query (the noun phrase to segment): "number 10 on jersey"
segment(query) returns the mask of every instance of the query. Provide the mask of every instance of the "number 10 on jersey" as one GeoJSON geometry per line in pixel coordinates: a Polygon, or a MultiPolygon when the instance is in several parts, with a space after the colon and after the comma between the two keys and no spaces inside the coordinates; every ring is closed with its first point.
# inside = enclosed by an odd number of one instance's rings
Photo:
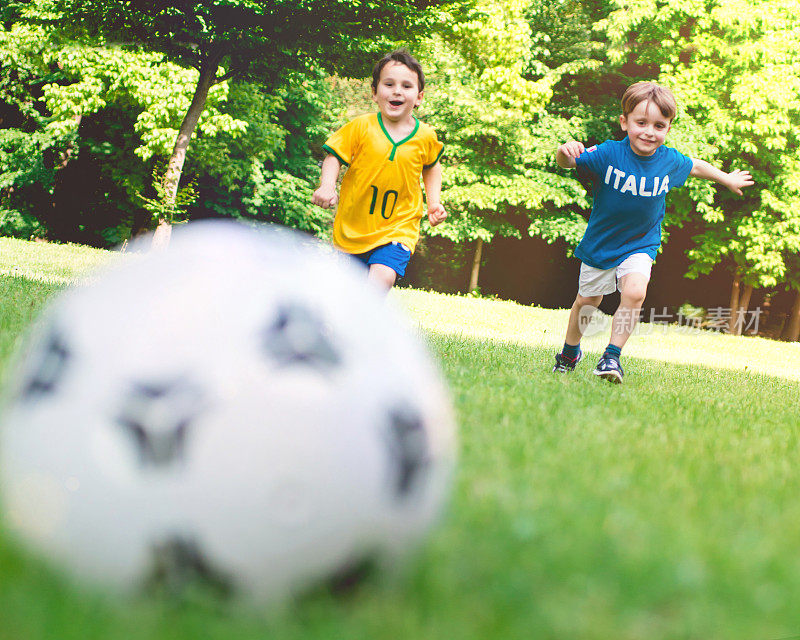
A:
{"type": "MultiPolygon", "coordinates": [[[[383,193],[380,213],[383,218],[388,220],[393,214],[398,198],[398,192],[394,190],[388,190],[383,193]],[[391,208],[387,212],[390,196],[393,196],[391,204],[391,208]]],[[[371,185],[372,193],[372,197],[370,207],[369,214],[374,215],[378,199],[379,193],[378,187],[371,185]]]]}

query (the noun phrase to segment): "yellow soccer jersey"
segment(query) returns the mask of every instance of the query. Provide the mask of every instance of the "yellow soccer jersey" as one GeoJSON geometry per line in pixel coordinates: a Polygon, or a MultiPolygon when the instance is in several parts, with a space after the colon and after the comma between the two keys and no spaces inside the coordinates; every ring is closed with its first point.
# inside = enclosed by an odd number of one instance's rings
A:
{"type": "Polygon", "coordinates": [[[357,117],[337,131],[327,140],[323,148],[348,167],[341,184],[339,202],[334,222],[333,241],[338,248],[348,253],[363,253],[390,242],[400,242],[413,251],[419,238],[419,226],[423,211],[423,197],[420,179],[423,169],[434,166],[440,159],[443,149],[433,128],[415,119],[416,125],[412,133],[403,140],[394,143],[383,125],[380,112],[357,117]]]}

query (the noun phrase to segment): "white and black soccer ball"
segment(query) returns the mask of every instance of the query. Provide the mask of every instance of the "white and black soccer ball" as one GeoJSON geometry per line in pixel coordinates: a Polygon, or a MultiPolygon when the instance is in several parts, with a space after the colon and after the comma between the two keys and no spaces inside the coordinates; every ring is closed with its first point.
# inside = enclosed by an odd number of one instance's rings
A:
{"type": "Polygon", "coordinates": [[[44,313],[12,374],[0,425],[0,521],[18,537],[83,580],[129,592],[159,582],[171,587],[196,577],[262,602],[281,599],[366,561],[402,556],[431,526],[446,499],[454,462],[455,428],[445,388],[420,341],[359,269],[319,244],[282,229],[258,229],[220,222],[190,224],[175,233],[168,251],[125,257],[86,284],[63,293],[44,313]]]}

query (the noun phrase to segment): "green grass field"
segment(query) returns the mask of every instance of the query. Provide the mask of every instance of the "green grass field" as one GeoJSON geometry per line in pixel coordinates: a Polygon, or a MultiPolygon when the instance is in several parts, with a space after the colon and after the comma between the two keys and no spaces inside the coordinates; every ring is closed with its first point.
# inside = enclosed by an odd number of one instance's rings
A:
{"type": "MultiPolygon", "coordinates": [[[[459,467],[449,508],[408,574],[398,579],[373,578],[346,597],[318,593],[283,611],[268,613],[220,603],[200,593],[181,603],[150,597],[123,604],[73,587],[0,536],[0,640],[179,639],[384,639],[388,640],[613,639],[709,638],[773,640],[800,636],[800,445],[797,438],[800,397],[800,345],[709,333],[687,334],[674,327],[648,326],[625,349],[626,380],[620,387],[597,380],[590,372],[607,336],[599,335],[584,340],[587,358],[572,376],[551,375],[553,353],[562,340],[567,313],[507,303],[398,289],[391,295],[408,310],[439,357],[450,385],[460,424],[459,467]]],[[[73,247],[34,244],[0,239],[0,364],[5,370],[16,340],[49,295],[112,254],[73,247]]]]}

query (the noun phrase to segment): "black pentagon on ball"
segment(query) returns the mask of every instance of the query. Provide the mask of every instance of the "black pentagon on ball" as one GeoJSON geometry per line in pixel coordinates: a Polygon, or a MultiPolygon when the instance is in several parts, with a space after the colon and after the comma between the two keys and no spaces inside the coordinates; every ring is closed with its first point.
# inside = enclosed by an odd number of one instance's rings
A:
{"type": "Polygon", "coordinates": [[[184,461],[186,442],[190,426],[203,407],[203,394],[198,386],[186,380],[177,379],[172,381],[148,382],[135,382],[124,396],[116,421],[130,435],[138,454],[142,467],[166,467],[184,461]]]}
{"type": "Polygon", "coordinates": [[[360,558],[348,560],[338,567],[327,581],[327,587],[329,591],[335,595],[345,595],[355,592],[361,585],[367,581],[369,577],[375,574],[378,563],[372,554],[367,554],[360,558]]]}
{"type": "Polygon", "coordinates": [[[303,304],[295,302],[286,302],[278,305],[274,316],[269,322],[262,335],[262,342],[265,353],[280,366],[306,365],[322,370],[330,370],[340,365],[342,358],[332,341],[329,328],[317,312],[303,304]]]}
{"type": "Polygon", "coordinates": [[[46,338],[42,349],[34,356],[36,364],[32,373],[22,386],[20,393],[20,401],[29,402],[40,400],[53,394],[61,382],[72,358],[72,353],[60,331],[53,329],[46,338]]]}
{"type": "Polygon", "coordinates": [[[431,456],[428,436],[422,416],[416,409],[409,405],[392,407],[388,413],[388,424],[385,438],[388,449],[392,479],[392,488],[395,498],[402,500],[413,494],[431,464],[431,456]]]}
{"type": "Polygon", "coordinates": [[[191,585],[198,585],[209,590],[219,597],[227,597],[233,594],[234,589],[231,577],[214,566],[206,557],[199,543],[191,537],[181,535],[165,536],[151,546],[151,566],[144,583],[145,591],[161,591],[173,597],[182,597],[191,585]]]}

